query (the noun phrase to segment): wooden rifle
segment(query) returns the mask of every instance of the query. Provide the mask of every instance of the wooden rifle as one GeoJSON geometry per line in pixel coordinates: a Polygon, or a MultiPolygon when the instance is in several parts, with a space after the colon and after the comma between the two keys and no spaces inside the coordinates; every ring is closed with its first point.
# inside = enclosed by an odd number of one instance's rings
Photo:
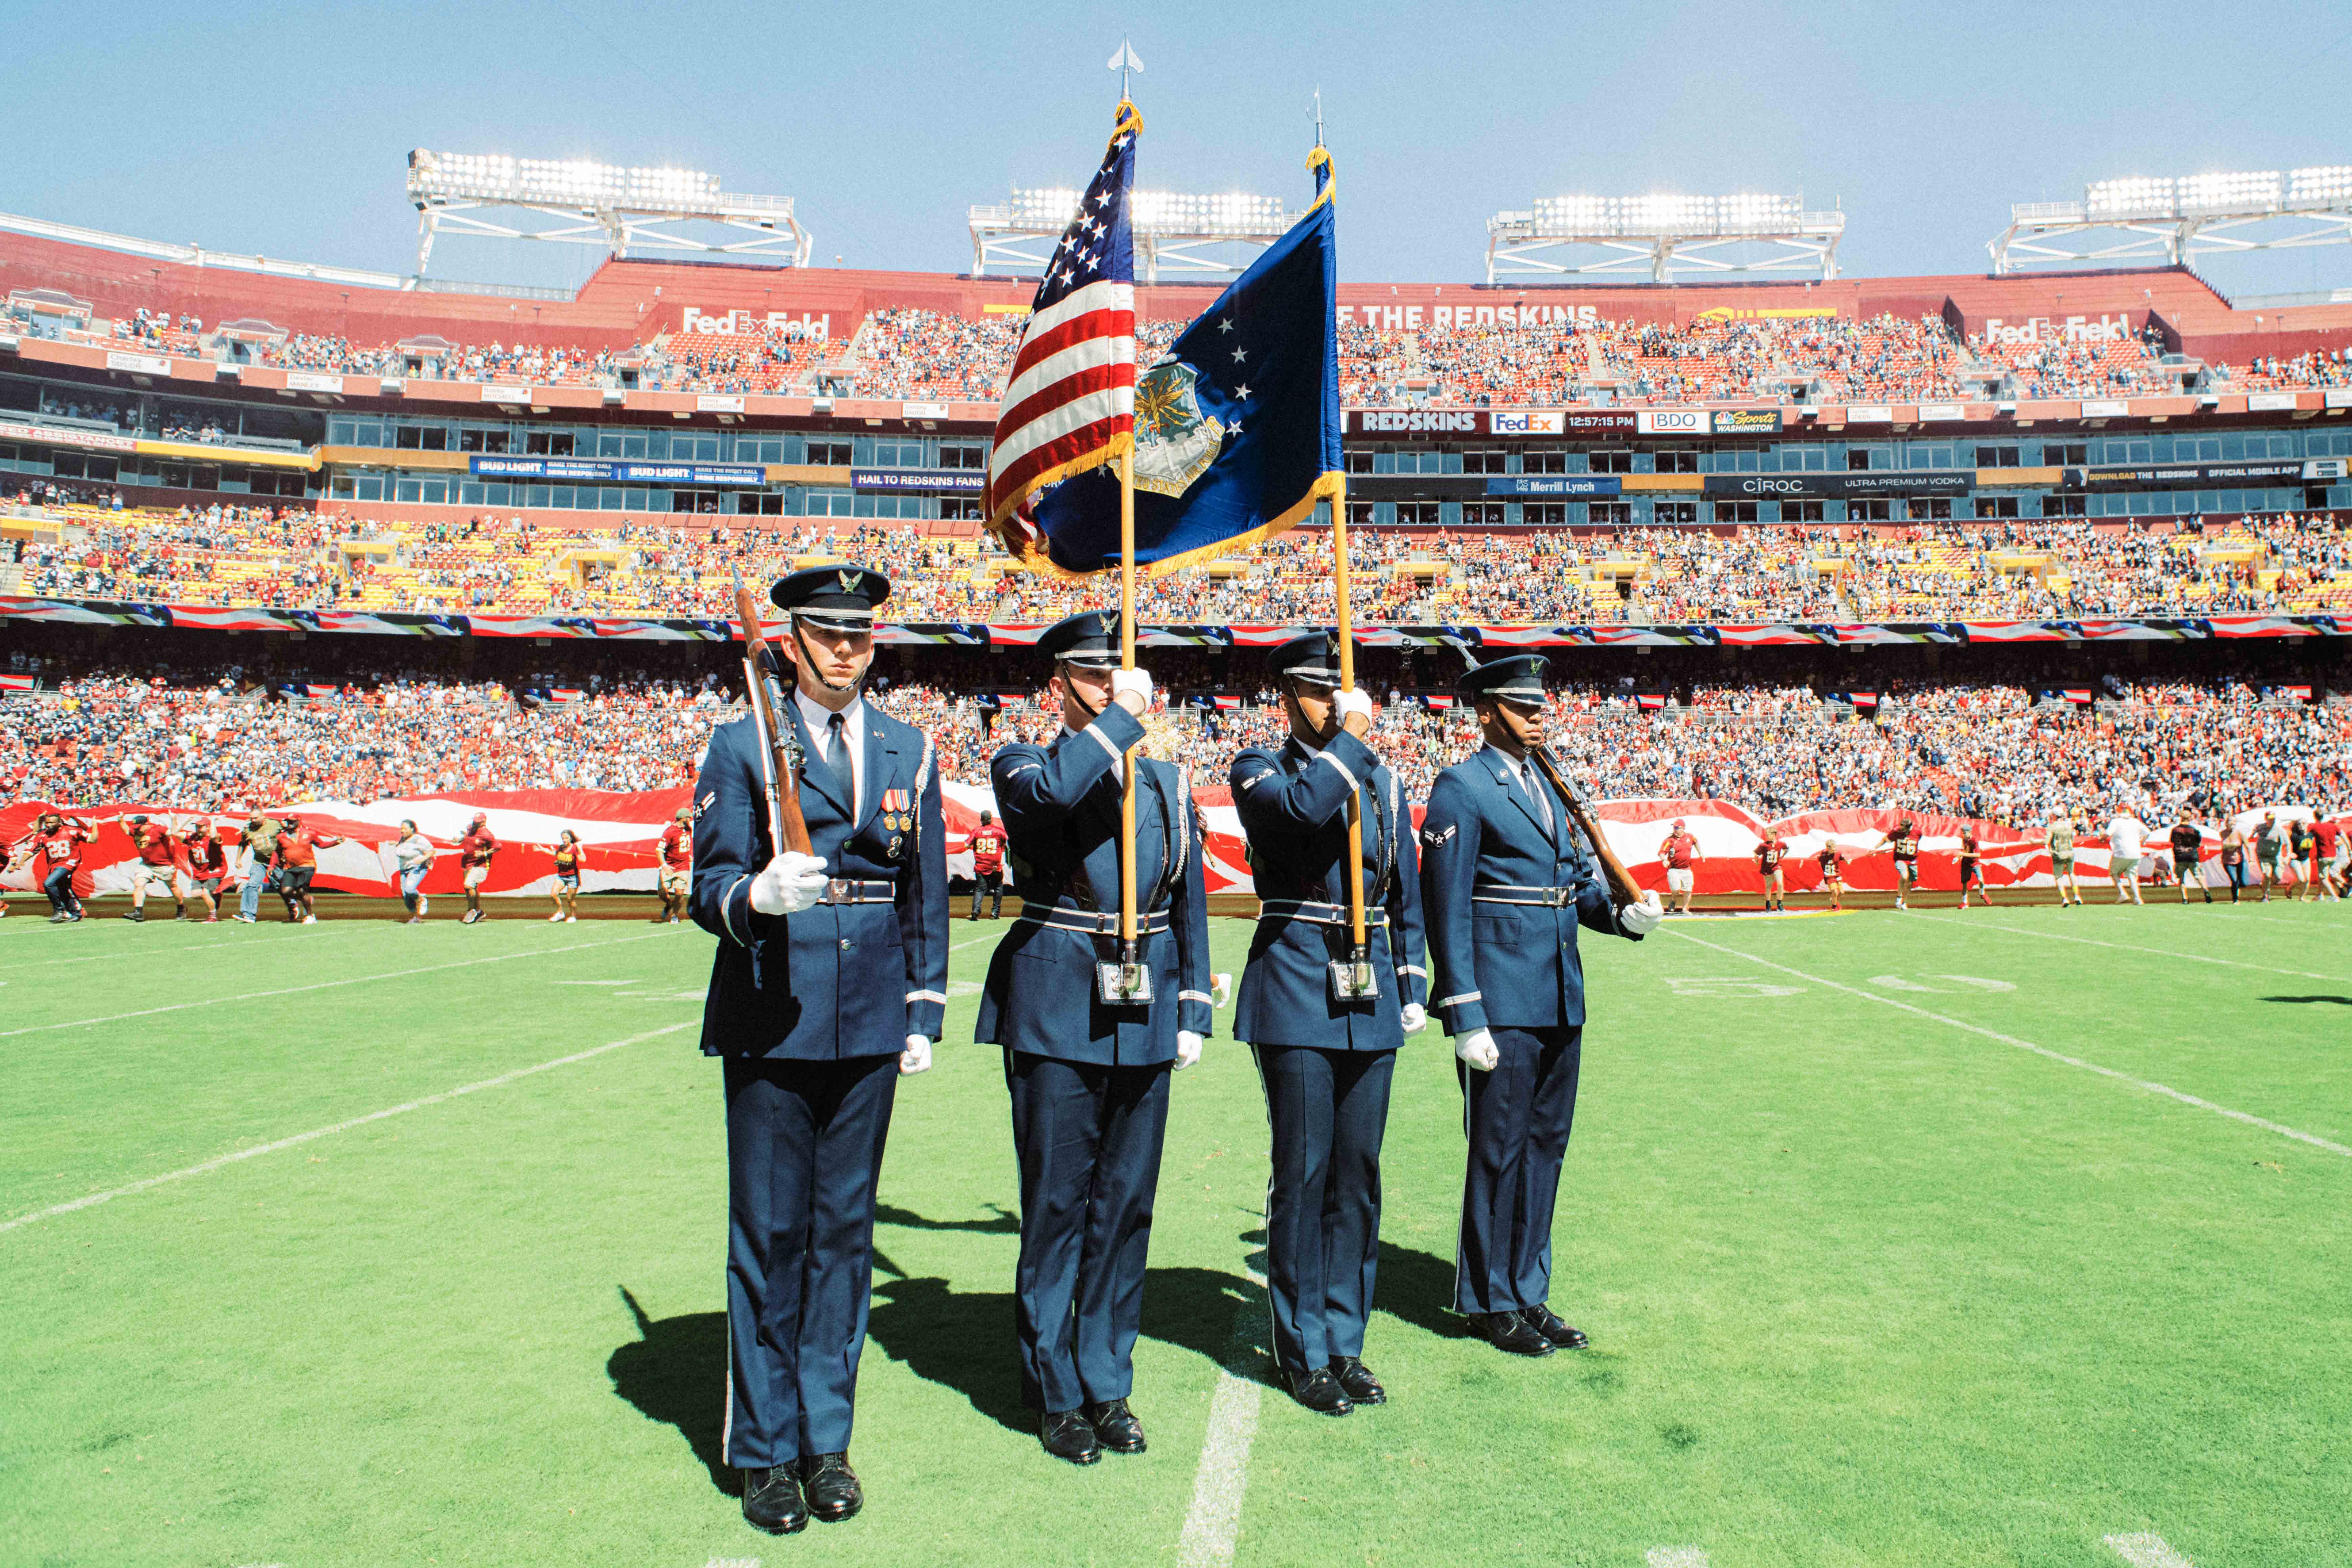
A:
{"type": "Polygon", "coordinates": [[[1645,895],[1609,844],[1595,816],[1582,795],[1571,784],[1558,760],[1545,745],[1529,745],[1528,755],[1537,762],[1565,803],[1573,821],[1593,847],[1616,902],[1621,906],[1641,902],[1645,895]]]}
{"type": "Polygon", "coordinates": [[[775,705],[765,673],[773,658],[762,635],[761,616],[754,596],[738,577],[734,584],[737,616],[744,636],[747,691],[756,726],[768,752],[765,787],[769,804],[772,843],[778,852],[788,850],[806,855],[813,851],[799,796],[803,756],[797,737],[775,705]]]}

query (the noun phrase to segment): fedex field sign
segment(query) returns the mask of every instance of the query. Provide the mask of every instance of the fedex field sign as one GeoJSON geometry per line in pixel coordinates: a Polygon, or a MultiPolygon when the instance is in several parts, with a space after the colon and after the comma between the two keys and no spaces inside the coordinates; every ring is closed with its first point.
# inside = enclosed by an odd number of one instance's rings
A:
{"type": "Polygon", "coordinates": [[[765,331],[787,331],[797,325],[805,339],[829,340],[830,313],[813,315],[805,310],[797,314],[773,310],[763,316],[748,309],[731,309],[715,317],[690,306],[680,307],[679,331],[691,333],[755,336],[765,331]]]}

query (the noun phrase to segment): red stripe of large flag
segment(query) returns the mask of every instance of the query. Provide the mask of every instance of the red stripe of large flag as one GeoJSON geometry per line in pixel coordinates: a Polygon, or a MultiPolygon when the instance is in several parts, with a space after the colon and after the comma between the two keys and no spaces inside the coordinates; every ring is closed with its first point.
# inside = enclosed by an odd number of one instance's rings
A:
{"type": "Polygon", "coordinates": [[[1135,144],[1142,122],[1131,104],[1123,103],[1099,170],[1077,203],[1039,286],[1001,405],[991,458],[987,495],[989,522],[1014,554],[1034,561],[1044,557],[1034,532],[1019,514],[1038,489],[1111,459],[1132,447],[1136,363],[1132,241],[1129,216],[1135,144]]]}

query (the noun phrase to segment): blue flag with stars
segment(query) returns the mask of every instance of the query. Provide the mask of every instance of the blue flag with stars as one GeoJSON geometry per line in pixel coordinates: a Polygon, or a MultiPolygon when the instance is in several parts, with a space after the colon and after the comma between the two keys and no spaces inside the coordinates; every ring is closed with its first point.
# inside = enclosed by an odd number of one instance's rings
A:
{"type": "MultiPolygon", "coordinates": [[[[1133,451],[1137,563],[1152,576],[1252,545],[1307,519],[1319,502],[1343,493],[1336,312],[1336,216],[1328,154],[1318,147],[1309,164],[1318,171],[1318,197],[1307,213],[1244,271],[1135,382],[1133,451]]],[[[1069,478],[1035,497],[1031,516],[1052,565],[1074,574],[1113,569],[1119,564],[1119,485],[1115,467],[1104,466],[1069,478]]]]}

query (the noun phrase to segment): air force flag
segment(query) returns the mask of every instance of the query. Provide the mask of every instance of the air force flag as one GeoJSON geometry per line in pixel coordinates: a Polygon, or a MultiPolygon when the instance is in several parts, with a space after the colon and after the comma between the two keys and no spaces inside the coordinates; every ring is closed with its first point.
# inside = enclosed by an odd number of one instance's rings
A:
{"type": "MultiPolygon", "coordinates": [[[[1255,543],[1310,516],[1319,502],[1342,493],[1336,316],[1336,229],[1328,154],[1318,148],[1310,162],[1322,188],[1314,205],[1282,238],[1260,256],[1135,384],[1133,451],[1137,563],[1152,576],[1255,543]]],[[[1119,561],[1119,484],[1114,465],[1074,476],[1035,497],[1029,517],[1052,566],[1075,574],[1116,568],[1119,561]]]]}

